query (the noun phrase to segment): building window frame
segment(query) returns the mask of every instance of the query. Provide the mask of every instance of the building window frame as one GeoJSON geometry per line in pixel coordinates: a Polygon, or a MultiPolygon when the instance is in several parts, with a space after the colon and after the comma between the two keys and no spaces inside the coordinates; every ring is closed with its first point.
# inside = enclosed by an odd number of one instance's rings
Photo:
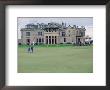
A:
{"type": "Polygon", "coordinates": [[[30,36],[30,32],[26,32],[26,36],[30,36]]]}
{"type": "Polygon", "coordinates": [[[66,33],[64,32],[62,32],[62,36],[66,36],[66,33]]]}
{"type": "Polygon", "coordinates": [[[64,42],[66,42],[66,38],[64,38],[64,42]]]}
{"type": "Polygon", "coordinates": [[[42,32],[38,32],[38,36],[42,36],[44,34],[42,32]]]}
{"type": "Polygon", "coordinates": [[[39,43],[42,43],[42,39],[40,37],[39,39],[39,43]]]}

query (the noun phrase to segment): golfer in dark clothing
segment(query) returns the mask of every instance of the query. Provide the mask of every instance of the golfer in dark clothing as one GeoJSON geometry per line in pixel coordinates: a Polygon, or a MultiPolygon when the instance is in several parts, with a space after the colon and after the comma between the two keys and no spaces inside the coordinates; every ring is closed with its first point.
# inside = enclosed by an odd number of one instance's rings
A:
{"type": "Polygon", "coordinates": [[[33,46],[31,46],[31,51],[33,54],[33,46]]]}
{"type": "Polygon", "coordinates": [[[31,50],[30,46],[30,43],[26,44],[28,45],[28,52],[29,54],[31,50]]]}
{"type": "Polygon", "coordinates": [[[33,54],[34,46],[34,41],[31,45],[31,51],[33,54]]]}

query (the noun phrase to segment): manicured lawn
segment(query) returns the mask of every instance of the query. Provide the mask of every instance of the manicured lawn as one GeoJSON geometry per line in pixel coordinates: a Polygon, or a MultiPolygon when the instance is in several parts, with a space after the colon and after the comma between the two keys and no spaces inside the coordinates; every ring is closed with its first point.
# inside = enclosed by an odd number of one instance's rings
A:
{"type": "Polygon", "coordinates": [[[48,47],[46,46],[42,47],[44,46],[39,47],[41,46],[38,46],[34,47],[34,53],[27,53],[27,47],[18,47],[18,73],[92,73],[93,71],[93,47],[91,46],[58,46],[48,47]]]}

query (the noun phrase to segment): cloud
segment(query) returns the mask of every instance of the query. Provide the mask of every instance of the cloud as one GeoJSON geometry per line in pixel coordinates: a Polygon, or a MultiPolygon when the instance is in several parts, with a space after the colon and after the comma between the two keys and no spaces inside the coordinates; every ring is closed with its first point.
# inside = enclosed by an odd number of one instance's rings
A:
{"type": "Polygon", "coordinates": [[[87,27],[86,25],[86,30],[85,34],[86,36],[89,35],[93,40],[93,26],[89,26],[87,27]]]}

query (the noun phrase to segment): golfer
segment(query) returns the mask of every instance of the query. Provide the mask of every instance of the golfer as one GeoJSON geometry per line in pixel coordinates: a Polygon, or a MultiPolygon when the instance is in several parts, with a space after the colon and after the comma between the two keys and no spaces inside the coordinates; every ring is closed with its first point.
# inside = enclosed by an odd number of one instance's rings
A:
{"type": "Polygon", "coordinates": [[[28,53],[32,52],[31,51],[30,44],[28,44],[28,53]]]}
{"type": "Polygon", "coordinates": [[[31,51],[33,54],[34,45],[34,41],[31,45],[31,51]]]}

